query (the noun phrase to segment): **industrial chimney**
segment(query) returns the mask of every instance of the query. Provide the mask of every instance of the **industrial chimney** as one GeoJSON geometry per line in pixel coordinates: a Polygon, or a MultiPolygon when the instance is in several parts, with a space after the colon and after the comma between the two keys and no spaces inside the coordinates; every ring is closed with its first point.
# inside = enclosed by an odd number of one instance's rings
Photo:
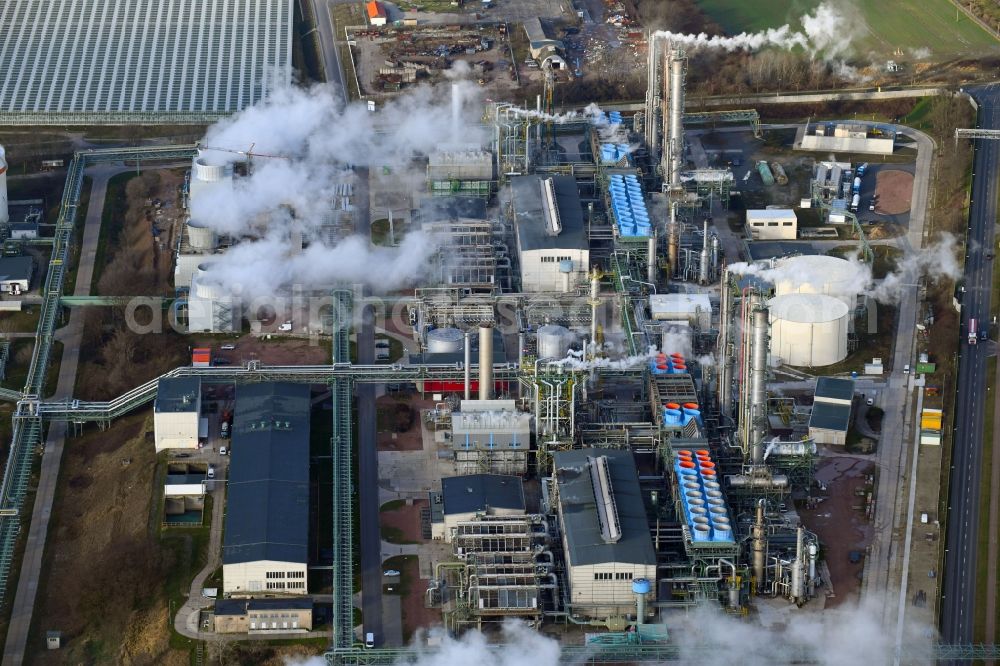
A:
{"type": "Polygon", "coordinates": [[[479,400],[492,400],[494,384],[493,375],[493,328],[492,323],[486,323],[479,326],[479,400]]]}

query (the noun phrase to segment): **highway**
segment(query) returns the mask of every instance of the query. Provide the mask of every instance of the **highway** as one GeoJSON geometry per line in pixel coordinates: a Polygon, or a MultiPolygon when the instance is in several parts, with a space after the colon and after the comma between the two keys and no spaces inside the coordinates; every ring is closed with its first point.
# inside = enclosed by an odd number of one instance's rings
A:
{"type": "Polygon", "coordinates": [[[346,89],[343,78],[343,73],[336,44],[331,9],[331,4],[339,4],[335,1],[327,0],[311,0],[316,21],[316,29],[319,34],[319,41],[326,82],[334,84],[342,91],[346,100],[346,89]]]}
{"type": "MultiPolygon", "coordinates": [[[[985,388],[987,359],[994,349],[994,344],[968,345],[964,340],[971,317],[984,323],[989,322],[993,261],[985,255],[995,247],[994,233],[997,216],[997,188],[1000,148],[995,141],[979,140],[975,143],[972,190],[964,280],[965,288],[961,317],[963,338],[957,384],[956,409],[948,501],[947,533],[941,620],[942,641],[948,643],[972,643],[973,639],[976,588],[984,582],[976,579],[980,508],[984,498],[980,493],[984,412],[987,396],[985,388]]],[[[1000,130],[1000,113],[997,108],[1000,97],[1000,84],[967,90],[980,106],[978,128],[1000,130]]]]}

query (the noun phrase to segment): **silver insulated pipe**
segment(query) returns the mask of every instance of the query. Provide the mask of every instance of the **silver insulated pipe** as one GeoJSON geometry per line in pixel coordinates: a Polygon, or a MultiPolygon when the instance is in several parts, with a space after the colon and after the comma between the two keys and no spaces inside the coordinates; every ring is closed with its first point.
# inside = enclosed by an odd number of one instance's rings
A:
{"type": "Polygon", "coordinates": [[[592,273],[590,285],[591,311],[590,342],[592,350],[592,354],[597,355],[597,336],[598,316],[600,285],[600,281],[596,270],[592,273]]]}
{"type": "Polygon", "coordinates": [[[676,278],[679,273],[678,269],[679,245],[679,232],[677,218],[677,202],[671,203],[670,214],[670,219],[668,225],[668,259],[670,275],[676,278]]]}
{"type": "Polygon", "coordinates": [[[802,527],[798,527],[796,535],[796,556],[795,561],[792,567],[791,576],[790,596],[795,603],[805,600],[803,573],[805,566],[804,537],[804,531],[802,527]]]}
{"type": "Polygon", "coordinates": [[[489,400],[493,399],[493,328],[492,324],[484,324],[479,327],[479,400],[489,400]]]}
{"type": "Polygon", "coordinates": [[[766,588],[766,552],[767,548],[766,539],[766,530],[764,510],[766,500],[762,499],[758,501],[756,512],[756,519],[753,525],[752,532],[752,548],[753,558],[752,562],[757,593],[766,588]]]}
{"type": "Polygon", "coordinates": [[[464,338],[464,400],[471,400],[471,334],[466,330],[464,338]]]}
{"type": "Polygon", "coordinates": [[[659,47],[662,42],[650,33],[647,40],[648,44],[647,77],[645,128],[645,138],[651,155],[658,155],[659,145],[658,137],[659,133],[658,120],[658,113],[660,95],[658,69],[659,71],[659,47]]]}
{"type": "Polygon", "coordinates": [[[656,262],[657,240],[655,232],[649,237],[647,248],[648,255],[647,270],[647,281],[655,286],[656,282],[656,262]]]}
{"type": "Polygon", "coordinates": [[[718,387],[720,407],[723,415],[727,417],[731,415],[732,403],[732,360],[729,352],[730,344],[730,336],[732,331],[729,277],[728,270],[723,272],[721,283],[720,308],[720,338],[717,352],[719,361],[719,378],[718,387]]]}
{"type": "Polygon", "coordinates": [[[687,58],[683,50],[675,49],[670,52],[670,82],[669,116],[670,120],[669,149],[669,183],[672,188],[680,187],[680,173],[683,167],[684,154],[683,122],[685,81],[687,66],[687,58]]]}
{"type": "Polygon", "coordinates": [[[711,271],[713,277],[718,274],[720,257],[720,244],[719,237],[713,234],[711,241],[711,271]]]}
{"type": "Polygon", "coordinates": [[[699,283],[703,285],[708,284],[710,279],[709,250],[709,246],[710,242],[708,233],[709,221],[706,217],[703,226],[703,245],[700,257],[699,274],[699,283]]]}
{"type": "Polygon", "coordinates": [[[763,464],[763,441],[766,430],[766,424],[761,421],[766,418],[767,411],[766,406],[767,351],[768,317],[766,309],[760,308],[754,310],[752,320],[753,324],[751,381],[750,406],[751,423],[749,431],[752,438],[752,462],[756,465],[763,464]]]}

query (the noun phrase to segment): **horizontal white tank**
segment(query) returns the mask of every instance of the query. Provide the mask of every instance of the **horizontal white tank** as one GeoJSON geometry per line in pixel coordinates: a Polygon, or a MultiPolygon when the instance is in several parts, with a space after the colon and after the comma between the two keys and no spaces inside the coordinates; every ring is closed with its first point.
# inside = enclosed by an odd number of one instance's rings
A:
{"type": "Polygon", "coordinates": [[[774,281],[775,296],[780,296],[797,293],[802,294],[822,294],[836,298],[844,303],[851,311],[855,308],[858,294],[864,287],[864,277],[856,265],[842,258],[824,255],[801,255],[782,259],[777,262],[778,271],[781,276],[774,281]]]}
{"type": "Polygon", "coordinates": [[[562,359],[566,357],[572,337],[571,331],[560,325],[547,325],[540,327],[537,331],[537,349],[539,358],[556,359],[562,359]]]}
{"type": "Polygon", "coordinates": [[[843,360],[847,355],[847,344],[850,314],[849,308],[840,299],[821,294],[806,294],[794,293],[775,297],[769,301],[770,331],[770,350],[772,358],[787,365],[817,367],[826,366],[843,360]]]}
{"type": "Polygon", "coordinates": [[[204,223],[194,220],[189,219],[186,225],[188,240],[191,248],[195,250],[201,250],[210,251],[216,249],[216,236],[214,231],[204,223]]]}
{"type": "Polygon", "coordinates": [[[452,353],[461,352],[464,348],[464,334],[459,329],[453,328],[437,328],[430,331],[426,334],[427,351],[431,353],[452,353]]]}

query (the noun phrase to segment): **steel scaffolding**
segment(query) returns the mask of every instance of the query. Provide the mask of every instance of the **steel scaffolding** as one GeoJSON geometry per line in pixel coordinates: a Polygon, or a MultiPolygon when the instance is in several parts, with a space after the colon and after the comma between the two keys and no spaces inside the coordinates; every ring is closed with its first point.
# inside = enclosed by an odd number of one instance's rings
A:
{"type": "MultiPolygon", "coordinates": [[[[353,601],[352,516],[352,466],[351,461],[352,439],[352,378],[346,377],[335,380],[332,385],[333,425],[331,444],[331,453],[333,472],[332,496],[333,514],[333,578],[332,582],[333,602],[333,647],[348,648],[353,644],[353,601]]],[[[349,340],[352,305],[352,296],[349,289],[336,289],[334,293],[332,363],[336,366],[350,362],[349,340]]]]}
{"type": "Polygon", "coordinates": [[[51,112],[41,113],[37,112],[0,112],[0,125],[17,126],[140,126],[163,125],[208,125],[233,114],[228,113],[174,112],[117,112],[113,111],[91,112],[51,112]]]}

